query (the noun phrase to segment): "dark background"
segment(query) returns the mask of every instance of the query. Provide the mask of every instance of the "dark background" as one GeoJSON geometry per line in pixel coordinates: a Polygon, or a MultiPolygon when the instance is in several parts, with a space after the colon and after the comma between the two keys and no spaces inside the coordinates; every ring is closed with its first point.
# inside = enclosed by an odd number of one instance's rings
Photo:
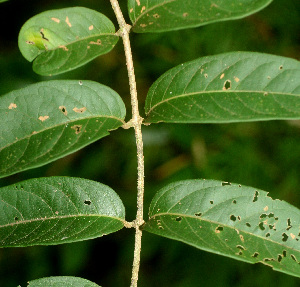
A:
{"type": "MultiPolygon", "coordinates": [[[[143,128],[145,151],[146,192],[145,197],[145,219],[151,199],[159,188],[174,180],[197,178],[218,179],[255,187],[268,191],[273,198],[280,198],[300,208],[300,121],[272,121],[239,124],[201,125],[182,125],[158,124],[143,128]]],[[[143,117],[144,112],[143,105],[149,87],[161,74],[178,64],[203,56],[232,51],[256,51],[300,59],[300,1],[290,0],[277,0],[260,12],[244,19],[219,23],[193,29],[157,34],[131,34],[141,112],[143,117]]],[[[124,229],[118,232],[99,239],[57,246],[44,246],[0,249],[0,287],[26,286],[27,281],[42,277],[60,275],[78,276],[91,280],[104,287],[113,286],[129,286],[134,242],[134,229],[124,229]]],[[[272,270],[261,264],[251,265],[195,249],[182,243],[158,237],[144,231],[143,237],[142,258],[139,287],[166,286],[178,287],[191,286],[299,286],[299,279],[272,270]]],[[[100,82],[113,88],[121,95],[127,106],[127,121],[130,117],[129,90],[121,40],[113,51],[74,71],[53,78],[37,76],[31,69],[31,64],[22,57],[17,46],[18,31],[27,19],[46,10],[75,6],[83,6],[95,9],[109,17],[117,25],[108,0],[87,0],[23,1],[11,0],[0,5],[0,94],[40,81],[57,78],[64,79],[88,79],[100,82]]],[[[58,175],[75,176],[99,181],[110,186],[119,194],[125,205],[127,214],[126,220],[134,220],[136,208],[136,150],[133,130],[120,130],[80,151],[45,166],[14,175],[0,180],[0,187],[30,178],[58,175]]],[[[127,17],[126,1],[120,1],[124,13],[127,17]]]]}

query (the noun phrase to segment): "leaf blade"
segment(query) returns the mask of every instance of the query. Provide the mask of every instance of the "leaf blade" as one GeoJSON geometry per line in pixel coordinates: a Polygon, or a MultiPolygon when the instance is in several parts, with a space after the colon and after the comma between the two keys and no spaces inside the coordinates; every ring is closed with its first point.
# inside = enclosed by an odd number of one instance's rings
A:
{"type": "Polygon", "coordinates": [[[8,175],[45,164],[71,153],[109,134],[109,130],[113,130],[123,125],[126,111],[124,103],[118,94],[111,89],[94,81],[51,81],[38,83],[2,96],[0,104],[0,118],[2,125],[0,133],[0,177],[8,175]]]}
{"type": "Polygon", "coordinates": [[[237,2],[239,1],[221,0],[217,0],[213,2],[208,0],[194,0],[190,1],[184,0],[156,0],[152,1],[142,0],[128,0],[128,9],[130,18],[133,25],[133,31],[138,33],[153,32],[161,32],[196,27],[215,22],[242,18],[252,14],[262,9],[271,3],[273,0],[263,0],[255,1],[251,0],[237,2]]]}
{"type": "Polygon", "coordinates": [[[77,178],[61,177],[52,177],[48,178],[41,178],[24,181],[16,184],[0,188],[1,205],[0,218],[0,237],[1,247],[19,247],[37,245],[49,245],[67,243],[90,239],[102,236],[119,230],[124,226],[125,210],[122,202],[116,193],[109,187],[94,181],[77,178]]]}
{"type": "Polygon", "coordinates": [[[151,203],[149,211],[149,219],[144,228],[147,231],[161,236],[180,241],[200,249],[250,263],[260,262],[273,267],[273,269],[295,276],[300,277],[300,237],[299,232],[300,210],[285,202],[271,199],[266,192],[249,187],[212,180],[187,180],[170,184],[158,191],[151,203]]]}
{"type": "Polygon", "coordinates": [[[21,28],[18,41],[20,50],[24,57],[29,61],[33,61],[33,68],[36,73],[43,75],[53,75],[63,73],[72,70],[85,64],[99,56],[107,53],[113,49],[119,38],[115,33],[115,28],[113,24],[107,17],[102,14],[90,9],[82,7],[73,7],[69,8],[46,11],[31,18],[21,28]]]}
{"type": "Polygon", "coordinates": [[[146,99],[145,110],[147,117],[146,122],[152,123],[157,122],[200,123],[218,123],[265,120],[282,119],[300,119],[300,63],[293,59],[265,54],[246,52],[233,52],[212,56],[204,57],[178,66],[168,71],[163,75],[151,86],[146,99]]]}
{"type": "Polygon", "coordinates": [[[81,286],[88,287],[100,287],[100,286],[88,280],[82,278],[69,276],[57,276],[53,277],[47,277],[34,280],[30,281],[28,287],[42,287],[46,286],[51,287],[83,287],[81,286]]]}

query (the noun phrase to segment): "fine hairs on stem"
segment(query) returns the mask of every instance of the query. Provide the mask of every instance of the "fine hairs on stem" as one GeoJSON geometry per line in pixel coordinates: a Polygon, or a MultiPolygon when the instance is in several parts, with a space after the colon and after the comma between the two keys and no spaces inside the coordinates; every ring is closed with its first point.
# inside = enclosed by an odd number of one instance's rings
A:
{"type": "Polygon", "coordinates": [[[141,242],[142,234],[142,230],[140,230],[140,226],[144,223],[143,216],[144,187],[144,167],[143,144],[141,128],[143,119],[141,117],[139,113],[137,93],[135,76],[130,43],[129,36],[131,26],[126,23],[121,10],[119,4],[117,0],[110,0],[113,9],[117,19],[120,28],[118,32],[122,38],[124,47],[127,68],[129,81],[131,101],[132,111],[132,119],[128,122],[130,123],[128,127],[133,127],[135,131],[136,144],[137,148],[137,170],[138,174],[137,181],[137,212],[134,226],[136,231],[135,236],[135,243],[133,265],[132,270],[131,287],[136,287],[137,285],[140,262],[141,242]]]}

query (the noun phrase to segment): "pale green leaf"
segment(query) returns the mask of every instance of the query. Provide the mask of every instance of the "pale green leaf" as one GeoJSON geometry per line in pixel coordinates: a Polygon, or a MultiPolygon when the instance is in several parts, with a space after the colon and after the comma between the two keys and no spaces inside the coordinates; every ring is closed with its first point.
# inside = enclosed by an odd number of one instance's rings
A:
{"type": "Polygon", "coordinates": [[[20,50],[24,57],[29,61],[34,61],[33,68],[36,73],[43,75],[52,75],[62,73],[79,67],[90,61],[100,55],[107,53],[114,47],[118,40],[118,36],[115,33],[115,28],[112,22],[107,17],[100,13],[83,7],[67,8],[47,11],[37,15],[28,20],[23,26],[20,32],[18,41],[20,50]]]}
{"type": "Polygon", "coordinates": [[[248,187],[230,183],[211,180],[187,180],[170,184],[158,191],[151,203],[149,214],[149,220],[145,226],[145,230],[161,236],[181,241],[197,248],[250,263],[260,262],[270,266],[275,270],[300,277],[300,210],[284,201],[274,200],[263,191],[248,187]]]}
{"type": "Polygon", "coordinates": [[[62,177],[51,177],[45,178],[32,179],[8,186],[0,188],[0,247],[15,247],[37,245],[52,245],[80,241],[99,237],[119,230],[124,226],[125,210],[122,202],[116,193],[109,187],[93,181],[78,178],[62,177]]]}
{"type": "Polygon", "coordinates": [[[147,95],[145,108],[147,117],[146,122],[151,123],[159,122],[192,123],[218,123],[286,119],[300,119],[300,62],[293,59],[260,53],[244,52],[233,52],[214,56],[204,57],[178,66],[165,73],[152,85],[147,95]]]}
{"type": "Polygon", "coordinates": [[[89,81],[51,81],[34,84],[22,89],[11,92],[1,97],[0,106],[0,120],[1,124],[0,135],[0,178],[27,169],[43,165],[73,152],[109,134],[108,131],[116,129],[124,123],[125,112],[125,106],[119,95],[111,89],[98,83],[89,81]]]}
{"type": "Polygon", "coordinates": [[[88,280],[77,277],[65,276],[59,276],[55,277],[47,277],[30,281],[28,286],[26,287],[100,287],[100,286],[88,280]]]}
{"type": "Polygon", "coordinates": [[[252,14],[262,9],[272,2],[272,0],[237,0],[235,1],[229,0],[156,0],[129,0],[128,3],[129,16],[133,24],[133,31],[138,33],[153,32],[158,32],[182,29],[187,28],[196,27],[210,23],[241,18],[252,14]]]}

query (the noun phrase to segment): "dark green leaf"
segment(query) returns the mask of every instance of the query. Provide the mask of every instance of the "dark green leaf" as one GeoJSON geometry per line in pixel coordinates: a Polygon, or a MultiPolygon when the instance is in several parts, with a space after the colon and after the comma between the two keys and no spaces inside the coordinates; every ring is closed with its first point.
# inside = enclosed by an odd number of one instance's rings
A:
{"type": "Polygon", "coordinates": [[[27,287],[78,287],[100,287],[100,286],[88,280],[77,277],[65,276],[59,276],[55,277],[48,277],[35,280],[29,282],[29,284],[27,287]]]}
{"type": "Polygon", "coordinates": [[[261,262],[272,267],[276,270],[292,275],[300,277],[300,210],[283,201],[271,199],[266,192],[249,187],[212,180],[187,180],[170,184],[159,191],[152,200],[149,213],[149,220],[145,226],[145,230],[161,236],[181,241],[197,248],[243,261],[251,263],[261,262]]]}
{"type": "Polygon", "coordinates": [[[33,68],[36,73],[43,75],[52,75],[62,73],[79,67],[90,61],[100,55],[107,53],[114,47],[118,40],[113,23],[104,15],[95,11],[81,7],[75,7],[56,10],[47,11],[37,15],[27,21],[22,28],[19,35],[19,48],[24,57],[29,61],[34,61],[33,68]]]}
{"type": "Polygon", "coordinates": [[[240,0],[236,1],[228,0],[217,0],[213,1],[207,0],[154,0],[150,1],[146,0],[128,0],[128,7],[130,18],[133,24],[133,31],[140,33],[149,32],[160,32],[200,26],[210,23],[241,18],[254,13],[262,9],[272,2],[272,0],[240,0]]]}
{"type": "Polygon", "coordinates": [[[242,52],[234,52],[201,58],[178,66],[165,73],[152,85],[147,96],[145,109],[148,117],[145,122],[151,123],[160,122],[193,123],[217,123],[285,119],[300,119],[300,62],[292,59],[260,53],[242,52]]]}
{"type": "Polygon", "coordinates": [[[117,194],[109,187],[93,181],[78,178],[60,177],[52,177],[48,178],[43,178],[33,179],[14,184],[6,187],[0,188],[0,247],[15,247],[37,245],[52,245],[80,241],[99,237],[119,230],[124,226],[125,210],[123,204],[117,194]]]}
{"type": "Polygon", "coordinates": [[[1,97],[0,106],[0,120],[1,124],[0,137],[0,178],[27,169],[43,165],[73,152],[109,134],[108,130],[114,130],[122,125],[125,115],[125,106],[118,94],[109,88],[95,82],[87,81],[49,81],[32,85],[22,89],[11,92],[1,97]]]}

